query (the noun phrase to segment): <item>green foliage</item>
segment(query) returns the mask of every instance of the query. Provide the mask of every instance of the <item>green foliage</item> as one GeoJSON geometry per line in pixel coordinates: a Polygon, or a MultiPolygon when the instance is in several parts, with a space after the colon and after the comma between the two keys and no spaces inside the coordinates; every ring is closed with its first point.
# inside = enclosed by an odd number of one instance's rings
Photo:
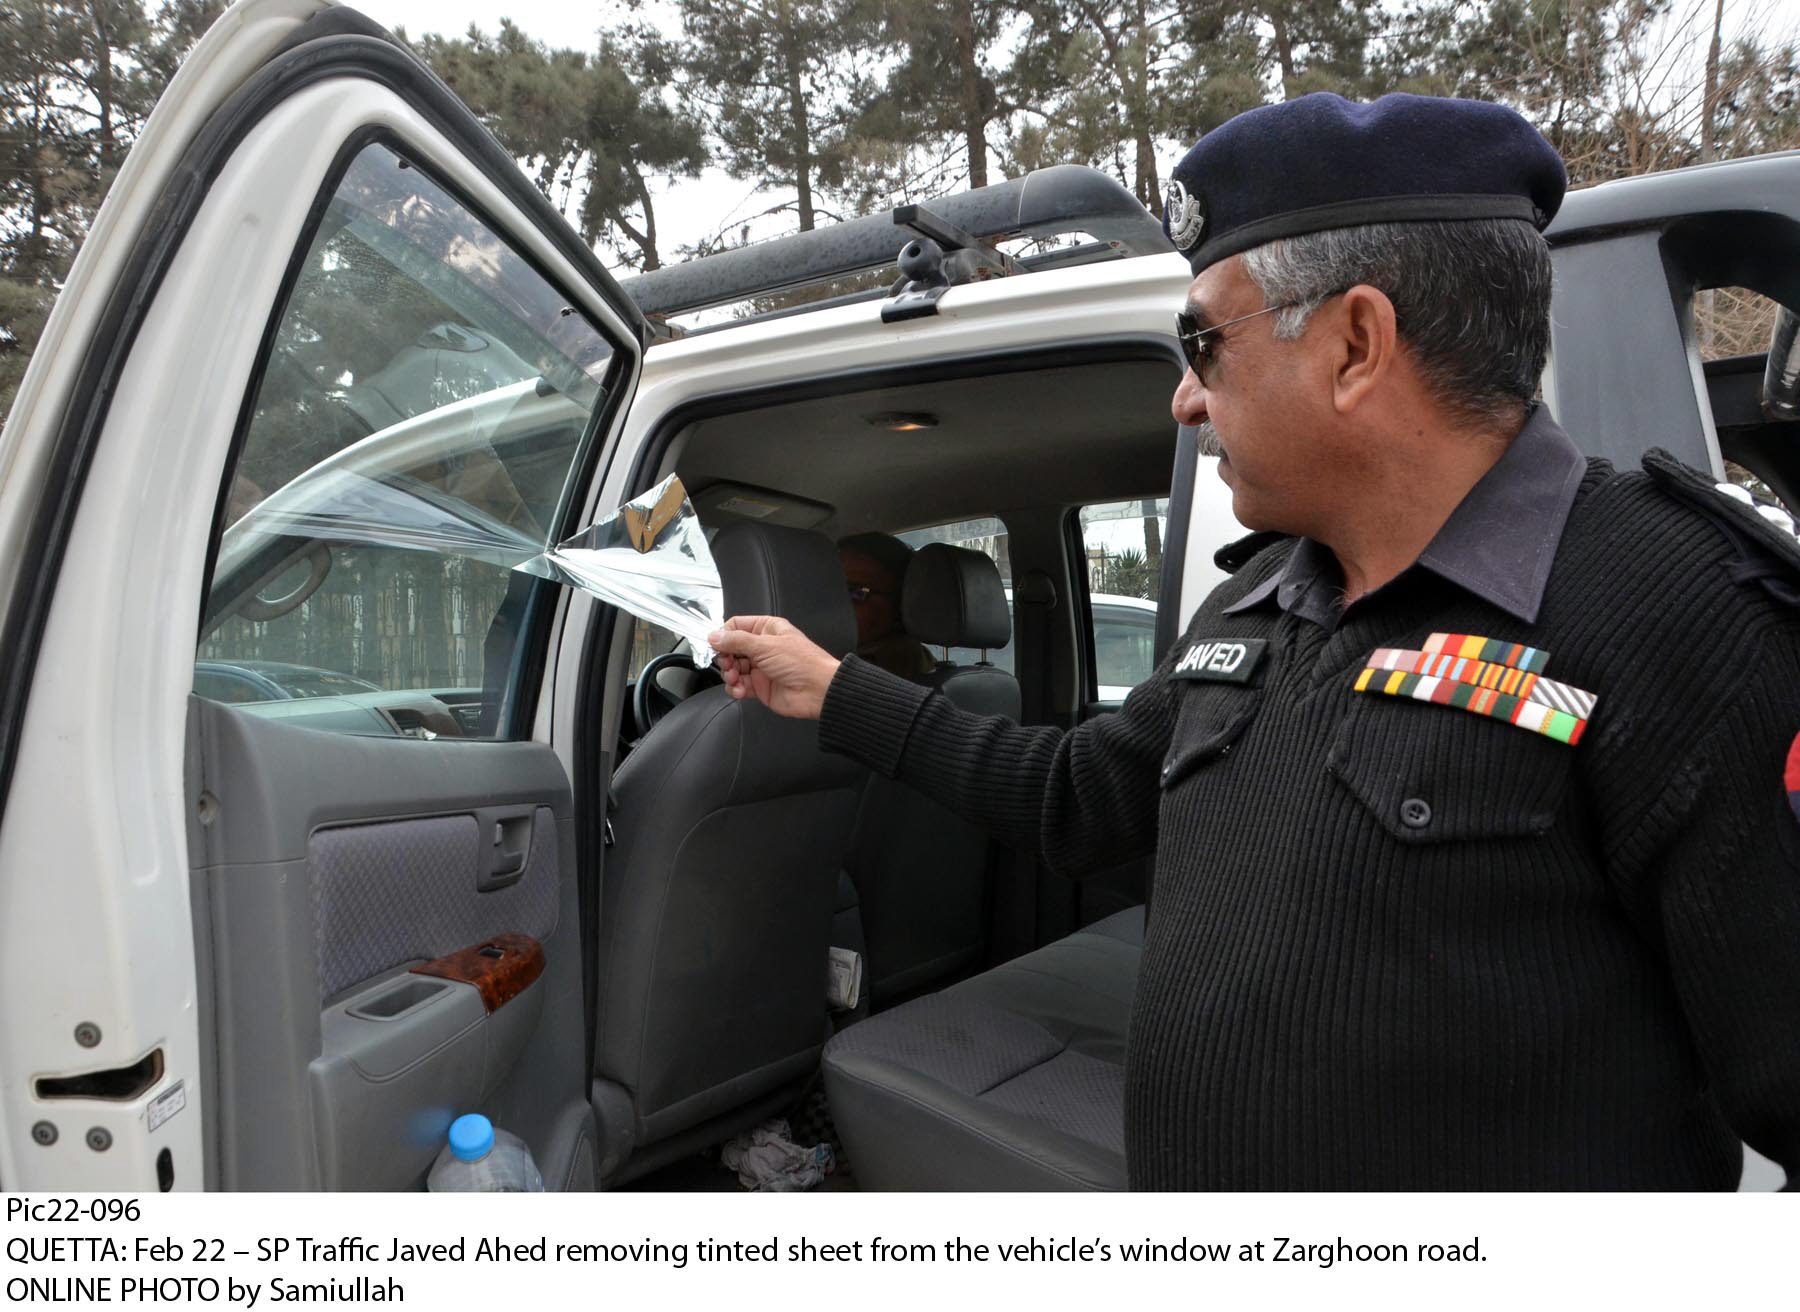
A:
{"type": "Polygon", "coordinates": [[[1098,592],[1120,596],[1153,599],[1155,579],[1144,553],[1132,548],[1124,548],[1116,555],[1106,556],[1101,566],[1098,592]]]}
{"type": "Polygon", "coordinates": [[[0,12],[0,415],[7,412],[61,285],[100,203],[176,63],[224,4],[222,0],[169,0],[152,14],[135,0],[17,0],[0,12]]]}
{"type": "Polygon", "coordinates": [[[1741,41],[1727,50],[1716,73],[1716,107],[1710,127],[1706,122],[1709,99],[1696,51],[1705,51],[1714,36],[1715,6],[1675,6],[1671,0],[1494,0],[1471,6],[1449,0],[1418,0],[1395,23],[1401,38],[1388,51],[1382,69],[1389,83],[1423,91],[1494,99],[1513,105],[1542,130],[1564,157],[1574,186],[1730,156],[1800,146],[1795,104],[1800,88],[1792,31],[1741,41]]]}
{"type": "MultiPolygon", "coordinates": [[[[1020,111],[1007,82],[1005,39],[1017,6],[1000,0],[949,0],[936,4],[913,0],[881,0],[875,7],[874,47],[894,62],[885,80],[857,114],[856,130],[863,143],[858,162],[873,164],[871,183],[886,183],[887,194],[911,196],[918,183],[906,166],[919,143],[950,142],[942,164],[962,171],[972,188],[989,183],[990,129],[1020,111]]],[[[927,179],[946,170],[924,170],[927,179]]]]}
{"type": "Polygon", "coordinates": [[[473,26],[461,40],[428,35],[415,44],[418,51],[528,172],[544,194],[566,212],[579,193],[578,227],[590,245],[619,233],[635,250],[626,261],[644,269],[657,269],[663,261],[650,182],[696,175],[708,157],[697,117],[666,102],[659,91],[669,78],[667,52],[652,34],[630,29],[602,38],[596,53],[550,48],[526,36],[510,19],[504,19],[492,38],[473,26]]]}
{"type": "Polygon", "coordinates": [[[873,98],[872,85],[861,59],[873,44],[879,7],[870,0],[677,0],[684,38],[670,51],[683,96],[703,109],[719,162],[731,175],[795,197],[775,208],[793,208],[800,231],[815,228],[822,204],[842,194],[852,175],[854,106],[873,98]]]}
{"type": "Polygon", "coordinates": [[[1021,0],[1017,7],[1026,24],[1005,81],[1028,121],[1017,139],[1018,164],[1024,169],[1057,162],[1080,162],[1111,169],[1155,213],[1161,214],[1161,185],[1156,162],[1160,142],[1191,140],[1237,113],[1268,100],[1273,86],[1292,96],[1323,88],[1354,96],[1369,93],[1374,83],[1365,54],[1379,11],[1371,0],[1202,0],[1186,3],[1145,0],[1021,0]]]}

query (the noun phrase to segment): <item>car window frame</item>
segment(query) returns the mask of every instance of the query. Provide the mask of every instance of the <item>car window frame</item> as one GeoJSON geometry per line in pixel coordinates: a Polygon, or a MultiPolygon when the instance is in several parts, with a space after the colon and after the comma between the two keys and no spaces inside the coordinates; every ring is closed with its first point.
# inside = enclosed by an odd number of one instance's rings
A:
{"type": "MultiPolygon", "coordinates": [[[[336,195],[358,154],[374,144],[386,147],[494,233],[523,264],[574,306],[583,302],[517,238],[513,226],[499,221],[452,179],[431,165],[403,136],[385,125],[372,124],[347,138],[332,158],[284,269],[279,291],[258,344],[255,365],[247,376],[215,500],[195,636],[196,651],[225,611],[250,589],[321,540],[294,536],[273,537],[267,549],[250,556],[241,572],[248,582],[214,606],[215,573],[229,509],[230,491],[242,459],[265,374],[273,358],[276,340],[336,195]]],[[[582,309],[583,318],[612,347],[596,403],[590,410],[549,526],[551,541],[572,535],[586,492],[599,470],[603,440],[630,399],[626,384],[638,346],[622,339],[606,321],[582,309]]],[[[535,719],[556,606],[546,603],[560,584],[535,578],[523,607],[511,665],[492,737],[474,741],[518,741],[535,719]]]]}
{"type": "MultiPolygon", "coordinates": [[[[1175,474],[1169,492],[1156,495],[1155,499],[1166,500],[1160,570],[1152,636],[1152,670],[1167,652],[1176,604],[1168,589],[1174,587],[1179,592],[1193,485],[1192,461],[1182,459],[1195,431],[1184,426],[1178,435],[1175,474]]],[[[1116,710],[1124,701],[1101,700],[1092,588],[1087,569],[1087,545],[1081,514],[1093,505],[1110,505],[1140,498],[1118,498],[1068,507],[1063,518],[1063,534],[1068,565],[1067,575],[1074,605],[1078,642],[1082,663],[1082,700],[1085,707],[1103,710],[1116,710]]]]}

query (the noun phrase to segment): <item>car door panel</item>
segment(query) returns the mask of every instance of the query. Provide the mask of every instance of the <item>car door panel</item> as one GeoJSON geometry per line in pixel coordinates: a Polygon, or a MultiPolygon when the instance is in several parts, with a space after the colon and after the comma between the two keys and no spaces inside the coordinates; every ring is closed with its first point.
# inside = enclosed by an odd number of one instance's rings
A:
{"type": "Polygon", "coordinates": [[[307,867],[313,891],[314,933],[318,948],[319,993],[322,1000],[357,985],[404,961],[436,959],[495,934],[522,933],[542,943],[555,930],[558,918],[559,850],[555,812],[532,797],[526,807],[530,828],[517,878],[503,887],[482,889],[484,858],[496,845],[477,817],[491,807],[455,814],[332,825],[314,830],[307,848],[307,867]]]}
{"type": "Polygon", "coordinates": [[[504,1121],[532,1142],[547,1180],[568,1180],[588,1136],[567,1131],[568,1113],[584,1108],[580,948],[570,792],[560,761],[539,743],[426,742],[322,733],[195,698],[199,745],[194,879],[199,923],[206,926],[219,1091],[212,1127],[223,1188],[404,1188],[417,1184],[452,1116],[473,1107],[511,1108],[504,1121]],[[489,1013],[474,986],[410,973],[410,967],[507,934],[525,934],[542,945],[543,974],[489,1013]],[[486,892],[479,888],[493,834],[476,817],[523,807],[533,819],[519,879],[486,892]],[[416,983],[428,996],[389,996],[416,983]]]}
{"type": "MultiPolygon", "coordinates": [[[[11,1188],[399,1188],[419,1184],[451,1115],[481,1109],[531,1142],[550,1187],[592,1184],[591,1118],[585,1096],[579,904],[566,744],[331,734],[191,698],[197,625],[262,357],[337,170],[361,141],[385,140],[453,193],[611,343],[615,361],[572,463],[565,504],[577,505],[637,379],[642,321],[579,240],[439,81],[359,15],[286,0],[265,0],[231,10],[171,87],[82,253],[7,428],[0,494],[16,555],[3,566],[5,698],[1,699],[0,994],[45,1000],[0,1016],[0,1175],[11,1188]],[[492,1011],[473,986],[449,982],[393,1015],[369,1015],[412,966],[504,934],[525,934],[542,944],[543,974],[492,1011]],[[85,1075],[142,1062],[157,1075],[126,1099],[62,1095],[85,1075]],[[110,1152],[84,1143],[87,1128],[105,1132],[110,1152]]],[[[506,733],[529,732],[532,660],[520,659],[506,681],[506,733]]]]}

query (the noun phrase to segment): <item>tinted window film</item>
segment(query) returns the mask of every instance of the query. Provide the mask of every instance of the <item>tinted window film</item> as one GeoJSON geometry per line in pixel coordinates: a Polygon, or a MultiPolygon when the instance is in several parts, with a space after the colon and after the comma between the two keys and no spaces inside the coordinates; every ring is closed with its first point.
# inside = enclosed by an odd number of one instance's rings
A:
{"type": "Polygon", "coordinates": [[[383,144],[359,151],[335,189],[305,253],[256,383],[209,591],[195,690],[205,696],[250,685],[268,690],[258,701],[288,701],[285,718],[306,719],[294,701],[358,703],[372,732],[435,733],[494,729],[493,689],[507,686],[518,658],[519,618],[533,587],[490,542],[547,540],[592,414],[602,399],[613,348],[595,325],[468,207],[383,144]],[[385,695],[421,692],[440,700],[450,715],[419,715],[416,694],[385,706],[385,695]]]}

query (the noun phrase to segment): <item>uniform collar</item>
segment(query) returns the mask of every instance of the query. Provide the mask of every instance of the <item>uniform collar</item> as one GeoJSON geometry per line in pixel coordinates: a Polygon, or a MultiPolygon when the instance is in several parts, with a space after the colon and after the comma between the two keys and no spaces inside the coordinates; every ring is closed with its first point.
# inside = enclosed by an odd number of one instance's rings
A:
{"type": "MultiPolygon", "coordinates": [[[[1415,563],[1527,623],[1535,622],[1558,546],[1587,462],[1546,409],[1538,405],[1502,456],[1463,498],[1415,563]]],[[[1273,600],[1281,608],[1331,628],[1337,621],[1341,572],[1334,554],[1320,543],[1301,538],[1283,567],[1222,613],[1236,614],[1273,600]]]]}

